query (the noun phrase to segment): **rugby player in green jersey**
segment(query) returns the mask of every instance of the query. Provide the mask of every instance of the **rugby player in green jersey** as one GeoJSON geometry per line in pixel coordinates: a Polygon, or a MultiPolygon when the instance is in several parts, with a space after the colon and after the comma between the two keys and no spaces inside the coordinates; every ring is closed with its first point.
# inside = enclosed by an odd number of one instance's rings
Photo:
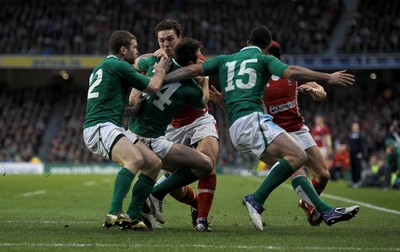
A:
{"type": "MultiPolygon", "coordinates": [[[[145,95],[146,99],[141,102],[139,110],[136,115],[130,118],[129,123],[129,130],[135,134],[162,159],[162,168],[172,173],[169,177],[155,186],[150,196],[150,200],[154,206],[153,210],[157,218],[163,224],[165,220],[161,213],[157,212],[159,208],[159,202],[169,193],[173,190],[190,184],[208,175],[212,170],[213,165],[211,159],[202,153],[190,147],[172,142],[164,136],[167,128],[176,114],[181,111],[187,104],[191,104],[193,108],[201,110],[205,108],[204,94],[202,89],[193,79],[172,83],[163,85],[157,93],[150,95],[145,95]]],[[[184,66],[197,63],[200,53],[201,43],[191,38],[184,38],[175,46],[173,62],[171,71],[184,66]]],[[[139,94],[134,89],[131,93],[132,100],[131,105],[134,105],[134,99],[139,94]]]]}
{"type": "MultiPolygon", "coordinates": [[[[272,121],[272,116],[263,113],[262,98],[265,87],[271,75],[302,82],[314,81],[323,84],[333,84],[345,86],[352,85],[354,81],[354,76],[343,71],[334,72],[330,74],[311,70],[307,68],[296,66],[288,66],[275,57],[267,55],[271,44],[271,34],[267,27],[261,26],[252,30],[246,46],[237,53],[230,55],[221,55],[202,63],[188,66],[169,73],[164,82],[174,82],[198,76],[218,74],[230,125],[229,131],[232,143],[238,151],[258,158],[267,163],[269,156],[282,158],[273,165],[269,174],[256,192],[243,198],[243,203],[247,208],[254,227],[259,230],[263,230],[263,224],[261,215],[264,210],[263,206],[270,193],[293,174],[297,170],[302,167],[307,158],[306,153],[287,132],[272,121]]],[[[321,210],[325,222],[329,225],[352,218],[359,210],[358,205],[347,208],[333,208],[320,200],[316,208],[321,210]]],[[[302,190],[310,194],[317,194],[309,182],[299,185],[302,190]]]]}
{"type": "Polygon", "coordinates": [[[141,210],[152,189],[161,167],[161,160],[132,134],[125,130],[122,126],[123,111],[128,99],[131,87],[150,93],[154,93],[158,91],[171,64],[170,60],[162,59],[154,66],[155,72],[151,78],[142,75],[134,70],[132,65],[138,53],[136,36],[127,31],[121,30],[112,33],[108,44],[108,55],[106,59],[94,68],[89,80],[89,86],[87,100],[86,115],[83,125],[83,136],[85,144],[90,151],[114,162],[122,167],[116,177],[112,199],[109,212],[103,222],[104,226],[109,227],[116,224],[123,228],[131,228],[135,230],[147,230],[146,226],[139,218],[141,210]],[[141,170],[138,180],[133,187],[130,208],[138,209],[133,216],[129,216],[122,211],[123,200],[130,189],[131,183],[139,170],[141,170]]]}
{"type": "MultiPolygon", "coordinates": [[[[207,176],[200,179],[197,188],[197,195],[189,185],[172,191],[169,194],[178,201],[191,206],[191,211],[192,223],[197,231],[212,231],[208,221],[208,216],[211,209],[217,184],[216,171],[216,163],[219,149],[218,134],[216,127],[216,121],[212,115],[208,112],[208,106],[209,82],[208,77],[202,77],[199,83],[202,87],[204,93],[206,108],[202,110],[197,110],[193,108],[191,104],[187,104],[184,109],[177,113],[166,130],[165,136],[174,142],[186,145],[194,148],[211,158],[213,162],[213,171],[207,176]]],[[[160,49],[151,54],[146,54],[138,58],[135,62],[134,67],[140,71],[146,72],[151,71],[154,64],[161,56],[173,58],[174,48],[182,38],[180,23],[175,20],[167,19],[158,23],[155,28],[155,32],[160,49]]],[[[162,182],[170,173],[166,173],[159,178],[156,184],[162,182]]],[[[162,217],[162,208],[157,210],[156,216],[162,217]]],[[[204,61],[204,56],[200,55],[199,63],[204,61]]]]}

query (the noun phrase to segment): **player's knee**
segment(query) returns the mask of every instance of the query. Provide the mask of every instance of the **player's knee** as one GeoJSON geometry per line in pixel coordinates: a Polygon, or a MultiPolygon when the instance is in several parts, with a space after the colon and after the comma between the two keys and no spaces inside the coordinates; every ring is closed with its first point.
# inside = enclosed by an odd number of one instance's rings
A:
{"type": "Polygon", "coordinates": [[[306,152],[303,150],[299,151],[297,153],[298,162],[302,164],[303,164],[307,161],[308,157],[306,152]]]}
{"type": "Polygon", "coordinates": [[[158,157],[154,157],[156,158],[153,158],[150,162],[149,168],[153,170],[157,170],[159,172],[162,166],[162,162],[161,159],[158,158],[158,157]]]}
{"type": "Polygon", "coordinates": [[[330,178],[330,175],[328,169],[327,169],[320,171],[317,175],[317,181],[321,184],[327,184],[330,178]]]}
{"type": "Polygon", "coordinates": [[[201,166],[201,177],[206,176],[212,172],[213,170],[213,164],[212,159],[207,156],[204,155],[203,158],[201,166]]]}
{"type": "Polygon", "coordinates": [[[142,157],[141,156],[137,156],[135,157],[130,157],[129,159],[125,160],[122,161],[122,166],[130,170],[134,173],[135,173],[144,165],[144,161],[142,157]]]}

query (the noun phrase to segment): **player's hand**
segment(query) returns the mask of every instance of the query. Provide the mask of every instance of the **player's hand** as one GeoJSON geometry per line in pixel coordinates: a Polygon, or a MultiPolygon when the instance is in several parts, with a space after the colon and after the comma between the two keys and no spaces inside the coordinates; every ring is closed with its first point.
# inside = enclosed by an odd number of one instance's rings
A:
{"type": "Polygon", "coordinates": [[[162,57],[159,62],[154,65],[154,68],[156,71],[161,70],[167,72],[168,72],[172,64],[172,60],[171,59],[162,57]]]}
{"type": "Polygon", "coordinates": [[[316,89],[308,85],[302,84],[304,85],[300,85],[302,86],[297,87],[298,91],[305,94],[312,95],[314,92],[315,94],[316,89]]]}
{"type": "Polygon", "coordinates": [[[223,97],[222,93],[217,90],[213,85],[210,86],[209,95],[209,100],[218,105],[223,106],[224,102],[223,101],[223,97]]]}
{"type": "Polygon", "coordinates": [[[161,49],[156,50],[153,54],[153,56],[157,57],[158,58],[168,58],[168,56],[163,49],[159,48],[161,49]]]}
{"type": "Polygon", "coordinates": [[[355,78],[356,77],[352,74],[346,73],[346,70],[342,70],[330,74],[330,77],[328,81],[329,84],[346,86],[346,87],[354,84],[355,78]]]}

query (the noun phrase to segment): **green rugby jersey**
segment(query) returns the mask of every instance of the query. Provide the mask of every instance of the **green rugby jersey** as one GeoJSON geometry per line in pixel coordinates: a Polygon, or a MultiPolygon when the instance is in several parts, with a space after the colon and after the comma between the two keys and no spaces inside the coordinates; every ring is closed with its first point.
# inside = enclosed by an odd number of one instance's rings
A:
{"type": "Polygon", "coordinates": [[[249,46],[236,53],[231,55],[221,55],[202,63],[205,75],[218,74],[220,83],[224,98],[224,101],[228,116],[230,125],[239,118],[254,112],[263,112],[262,101],[263,93],[266,85],[269,79],[272,74],[281,77],[284,71],[288,66],[273,56],[263,54],[258,46],[249,46]]]}
{"type": "Polygon", "coordinates": [[[83,124],[83,128],[90,127],[100,123],[111,122],[118,126],[122,126],[122,119],[125,106],[129,96],[130,88],[133,87],[140,90],[144,90],[150,82],[150,78],[138,73],[128,62],[118,59],[115,55],[110,55],[101,63],[95,67],[90,77],[87,99],[86,114],[85,120],[83,124]]]}
{"type": "MultiPolygon", "coordinates": [[[[201,109],[205,108],[203,93],[203,91],[199,85],[193,80],[186,80],[179,82],[164,84],[157,93],[149,96],[142,103],[139,112],[134,116],[129,119],[129,129],[133,132],[143,137],[154,138],[165,135],[165,131],[176,113],[182,110],[186,104],[191,103],[194,109],[201,109]]],[[[180,67],[174,60],[174,64],[171,68],[170,72],[180,67]]]]}
{"type": "Polygon", "coordinates": [[[160,60],[161,59],[154,56],[150,56],[152,57],[144,58],[140,59],[138,63],[139,72],[140,71],[146,73],[146,75],[151,76],[153,75],[152,70],[154,69],[154,65],[160,61],[160,60]]]}

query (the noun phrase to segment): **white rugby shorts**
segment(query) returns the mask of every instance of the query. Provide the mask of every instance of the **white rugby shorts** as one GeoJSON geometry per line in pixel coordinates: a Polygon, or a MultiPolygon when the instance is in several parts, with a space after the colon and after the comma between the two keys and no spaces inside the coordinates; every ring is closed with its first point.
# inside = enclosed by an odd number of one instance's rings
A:
{"type": "Polygon", "coordinates": [[[111,148],[116,138],[121,134],[125,136],[133,143],[137,142],[137,137],[132,133],[127,131],[122,127],[117,126],[109,121],[105,123],[101,123],[91,127],[85,128],[83,131],[83,138],[86,146],[90,151],[107,159],[111,159],[111,148]]]}
{"type": "Polygon", "coordinates": [[[170,125],[167,128],[165,136],[170,140],[175,143],[182,144],[188,146],[192,146],[206,137],[210,136],[214,137],[218,140],[218,134],[216,128],[216,121],[212,115],[207,112],[204,115],[198,118],[190,124],[183,126],[179,128],[175,128],[170,125]]]}
{"type": "Polygon", "coordinates": [[[304,150],[306,150],[314,146],[316,146],[316,143],[309,132],[309,128],[305,125],[303,125],[302,128],[297,131],[292,132],[288,132],[296,141],[300,147],[304,150]]]}
{"type": "Polygon", "coordinates": [[[272,116],[268,114],[264,114],[260,112],[252,112],[254,113],[242,117],[238,119],[230,126],[229,131],[231,140],[233,144],[237,150],[243,153],[259,159],[265,150],[268,146],[277,136],[286,131],[272,121],[272,116]]]}

